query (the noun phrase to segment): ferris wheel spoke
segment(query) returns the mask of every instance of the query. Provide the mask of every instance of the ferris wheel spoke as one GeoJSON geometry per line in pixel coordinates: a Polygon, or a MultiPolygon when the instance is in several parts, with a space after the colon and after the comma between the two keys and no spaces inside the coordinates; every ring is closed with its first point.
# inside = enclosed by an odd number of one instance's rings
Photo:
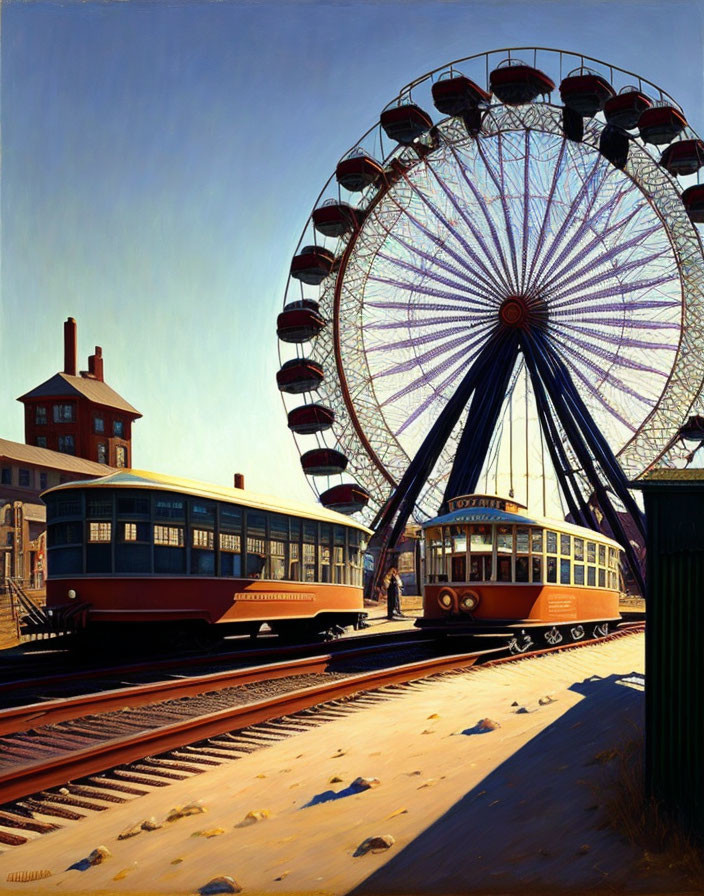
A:
{"type": "Polygon", "coordinates": [[[558,157],[548,193],[545,202],[545,209],[535,248],[528,271],[528,283],[532,280],[536,264],[541,252],[548,233],[550,219],[553,208],[553,202],[561,176],[564,170],[563,165],[564,165],[567,146],[567,141],[564,137],[561,142],[558,157]]]}
{"type": "Polygon", "coordinates": [[[381,378],[383,377],[399,375],[413,369],[419,364],[423,364],[451,351],[463,344],[466,348],[472,334],[465,333],[465,334],[426,351],[420,354],[415,355],[407,360],[378,371],[377,376],[381,378]]]}
{"type": "MultiPolygon", "coordinates": [[[[566,334],[563,333],[561,338],[568,338],[570,331],[580,332],[591,340],[599,341],[611,345],[633,349],[642,349],[649,352],[660,351],[666,351],[670,353],[676,351],[676,346],[671,344],[659,343],[655,341],[648,342],[629,337],[622,334],[618,336],[609,335],[608,333],[592,330],[572,324],[566,334]]],[[[615,329],[621,329],[617,325],[615,329]]]]}
{"type": "Polygon", "coordinates": [[[531,196],[530,177],[530,129],[526,129],[525,136],[523,183],[523,218],[522,241],[521,264],[520,291],[524,292],[526,281],[526,270],[529,245],[530,201],[531,196]]]}
{"type": "Polygon", "coordinates": [[[473,285],[477,291],[476,294],[485,296],[489,298],[495,295],[495,287],[487,286],[485,279],[481,277],[469,277],[462,271],[451,265],[436,255],[433,255],[419,247],[405,240],[398,235],[390,231],[389,237],[404,248],[411,253],[419,256],[429,263],[442,269],[465,281],[468,285],[473,285]],[[484,286],[483,290],[476,284],[480,284],[484,286]]]}
{"type": "Polygon", "coordinates": [[[554,237],[548,245],[544,256],[539,259],[543,269],[554,256],[573,223],[579,217],[583,218],[582,227],[586,227],[585,223],[589,218],[598,195],[597,186],[601,187],[608,173],[602,166],[609,164],[601,157],[597,157],[589,173],[582,182],[581,186],[563,217],[563,221],[554,237]],[[580,206],[586,198],[586,204],[583,211],[580,215],[580,206]],[[590,188],[592,188],[590,197],[590,188]]]}
{"type": "MultiPolygon", "coordinates": [[[[502,286],[507,289],[510,277],[505,259],[498,239],[480,193],[476,189],[472,183],[467,182],[488,221],[501,263],[497,264],[495,255],[491,252],[482,235],[456,197],[433,167],[429,164],[428,168],[443,192],[468,229],[476,243],[480,247],[492,270],[488,268],[477,253],[470,249],[469,245],[465,243],[463,247],[469,256],[492,281],[494,290],[500,290],[502,286]]],[[[456,156],[455,150],[451,147],[451,152],[456,156]]],[[[460,162],[460,170],[463,170],[460,162]]]]}
{"type": "MultiPolygon", "coordinates": [[[[399,350],[407,348],[413,348],[420,345],[426,345],[440,340],[467,330],[467,325],[460,327],[453,327],[420,335],[415,335],[403,340],[395,340],[391,342],[370,346],[366,350],[367,354],[373,354],[382,351],[386,352],[390,349],[399,350]]],[[[407,328],[406,322],[398,324],[390,325],[379,325],[376,329],[389,329],[393,326],[395,328],[407,328]]],[[[369,325],[364,328],[365,333],[374,325],[369,325]]]]}
{"type": "MultiPolygon", "coordinates": [[[[641,394],[630,387],[620,378],[610,371],[606,371],[589,358],[568,343],[564,343],[561,347],[562,351],[569,354],[585,368],[597,375],[599,383],[607,382],[622,394],[627,395],[648,407],[652,407],[652,402],[641,394]]],[[[572,364],[573,369],[578,369],[576,365],[572,364]]],[[[636,428],[629,424],[634,432],[636,428]]]]}
{"type": "MultiPolygon", "coordinates": [[[[629,327],[638,327],[658,329],[679,329],[679,322],[648,320],[640,320],[629,317],[627,321],[617,321],[606,319],[602,316],[588,317],[583,316],[585,312],[631,312],[664,308],[679,310],[679,303],[665,299],[654,299],[629,302],[626,306],[623,302],[589,305],[580,304],[579,309],[580,316],[579,323],[591,323],[606,327],[620,327],[624,323],[629,327]]],[[[560,308],[551,310],[551,319],[568,318],[575,313],[571,307],[560,308]]]]}
{"type": "Polygon", "coordinates": [[[584,284],[569,290],[565,290],[560,295],[551,297],[551,305],[553,300],[559,308],[571,305],[579,305],[585,301],[618,296],[623,296],[657,287],[669,282],[673,279],[670,274],[655,279],[636,281],[629,283],[619,284],[612,287],[584,294],[584,284]],[[565,302],[565,298],[570,296],[574,297],[565,302]]]}
{"type": "Polygon", "coordinates": [[[394,267],[400,268],[416,274],[423,278],[437,282],[456,290],[460,293],[468,293],[466,300],[461,294],[458,298],[470,304],[480,307],[486,307],[486,301],[490,298],[486,293],[478,292],[465,285],[457,283],[449,279],[426,268],[421,268],[407,261],[400,259],[395,259],[391,256],[381,252],[377,254],[379,258],[388,262],[394,267]],[[484,300],[479,302],[477,298],[484,300]]]}
{"type": "MultiPolygon", "coordinates": [[[[440,290],[425,286],[416,285],[405,281],[392,279],[387,277],[372,276],[370,275],[368,279],[369,281],[391,286],[398,290],[431,297],[453,300],[460,302],[464,305],[470,304],[478,304],[483,310],[486,305],[443,290],[440,290]]],[[[456,305],[451,309],[457,311],[461,306],[456,305]]]]}
{"type": "Polygon", "coordinates": [[[401,426],[394,434],[397,437],[401,435],[408,429],[435,403],[439,400],[439,396],[453,384],[457,381],[467,366],[463,363],[455,367],[447,378],[437,385],[436,391],[424,400],[414,409],[401,426]]]}
{"type": "Polygon", "coordinates": [[[602,359],[613,365],[634,370],[667,379],[668,374],[661,370],[639,362],[626,356],[623,352],[615,352],[595,346],[593,341],[586,341],[575,336],[574,332],[570,332],[568,338],[562,343],[568,342],[572,345],[587,352],[592,352],[602,359]]]}
{"type": "MultiPolygon", "coordinates": [[[[466,312],[462,314],[449,317],[445,316],[433,318],[405,318],[401,321],[396,320],[382,323],[374,321],[363,325],[363,329],[392,329],[402,327],[424,327],[427,321],[431,320],[438,323],[468,321],[470,320],[466,312]]],[[[406,313],[410,310],[408,302],[367,300],[364,307],[382,310],[394,310],[406,313]]],[[[419,302],[411,306],[413,311],[452,312],[463,311],[461,306],[419,302]]]]}
{"type": "Polygon", "coordinates": [[[503,211],[507,237],[510,250],[509,254],[514,277],[512,293],[519,290],[519,277],[517,263],[517,256],[513,225],[509,208],[506,198],[503,156],[503,141],[498,141],[497,147],[499,172],[494,171],[483,149],[481,140],[476,140],[477,151],[498,193],[503,211]]]}
{"type": "Polygon", "coordinates": [[[630,213],[627,218],[619,221],[609,227],[593,239],[573,256],[567,260],[565,264],[550,277],[547,272],[540,284],[540,289],[548,289],[561,282],[560,278],[567,274],[567,278],[573,279],[588,272],[606,261],[614,260],[619,255],[639,245],[660,230],[660,225],[656,224],[625,242],[619,241],[615,246],[591,259],[582,269],[575,270],[576,266],[586,260],[597,248],[606,244],[606,240],[614,233],[625,228],[638,213],[639,208],[630,213]]]}
{"type": "Polygon", "coordinates": [[[636,427],[628,420],[615,408],[607,401],[603,394],[597,391],[592,380],[588,377],[577,367],[573,365],[569,365],[572,373],[580,380],[593,401],[597,403],[607,413],[621,424],[631,433],[636,432],[636,427]]]}

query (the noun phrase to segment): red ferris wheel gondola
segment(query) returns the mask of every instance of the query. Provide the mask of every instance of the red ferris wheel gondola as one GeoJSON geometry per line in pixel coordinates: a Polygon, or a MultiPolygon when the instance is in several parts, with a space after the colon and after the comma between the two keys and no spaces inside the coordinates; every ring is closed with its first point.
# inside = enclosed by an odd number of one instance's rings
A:
{"type": "Polygon", "coordinates": [[[317,448],[305,452],[301,457],[301,464],[304,472],[309,475],[318,476],[326,476],[337,475],[343,473],[347,466],[348,461],[346,456],[337,450],[329,448],[317,448]]]}
{"type": "Polygon", "coordinates": [[[593,117],[597,112],[602,110],[606,102],[616,94],[613,88],[603,77],[588,69],[580,68],[571,73],[561,81],[560,94],[564,104],[585,117],[593,117]]]}
{"type": "Polygon", "coordinates": [[[665,149],[660,158],[660,164],[672,174],[684,176],[696,173],[704,163],[704,142],[698,138],[689,140],[684,140],[673,143],[665,149]]]}
{"type": "Polygon", "coordinates": [[[442,77],[432,85],[433,102],[438,110],[445,115],[458,116],[478,107],[480,103],[488,103],[492,95],[462,74],[450,74],[449,77],[442,77]]]}
{"type": "Polygon", "coordinates": [[[603,111],[607,122],[612,125],[630,130],[635,128],[638,124],[639,118],[644,111],[652,107],[652,102],[648,97],[635,87],[627,86],[620,91],[617,95],[613,96],[605,102],[603,111]]]}
{"type": "Polygon", "coordinates": [[[519,105],[531,102],[539,96],[548,94],[554,90],[555,84],[549,77],[539,70],[514,59],[508,59],[501,63],[490,75],[490,87],[492,92],[504,103],[508,105],[519,105]]]}
{"type": "Polygon", "coordinates": [[[289,429],[296,434],[305,435],[320,433],[330,428],[335,420],[335,414],[333,410],[321,404],[314,404],[300,406],[291,410],[288,414],[287,420],[289,429]]]}
{"type": "Polygon", "coordinates": [[[326,324],[325,319],[320,315],[318,303],[310,300],[301,300],[287,304],[282,313],[277,316],[277,335],[282,341],[292,343],[302,343],[316,337],[326,324]]]}
{"type": "Polygon", "coordinates": [[[433,124],[431,117],[418,106],[412,103],[405,103],[385,109],[381,114],[380,123],[382,128],[390,139],[402,144],[409,144],[429,130],[433,124]]]}
{"type": "Polygon", "coordinates": [[[359,214],[357,210],[347,203],[337,201],[333,199],[327,201],[313,211],[312,218],[315,229],[325,236],[336,238],[357,228],[359,221],[359,214]]]}
{"type": "Polygon", "coordinates": [[[313,245],[304,247],[300,253],[293,258],[291,266],[291,276],[309,285],[319,285],[331,272],[334,262],[334,253],[322,247],[313,245]]]}
{"type": "Polygon", "coordinates": [[[363,149],[358,148],[346,158],[341,160],[336,167],[336,177],[340,185],[351,192],[358,192],[375,183],[383,172],[383,166],[370,156],[363,149]]]}
{"type": "Polygon", "coordinates": [[[691,221],[695,223],[704,223],[704,184],[697,184],[685,190],[682,194],[682,201],[689,216],[691,221]]]}
{"type": "Polygon", "coordinates": [[[343,483],[327,490],[320,495],[320,500],[323,506],[341,513],[352,514],[363,510],[370,498],[369,492],[356,483],[343,483]]]}
{"type": "Polygon", "coordinates": [[[295,358],[284,363],[276,375],[279,390],[291,394],[297,394],[316,390],[325,378],[322,366],[316,362],[305,358],[295,358]]]}
{"type": "Polygon", "coordinates": [[[641,115],[638,121],[638,125],[640,136],[645,142],[657,145],[669,143],[687,127],[687,122],[682,112],[673,106],[666,104],[661,104],[645,110],[641,115]]]}

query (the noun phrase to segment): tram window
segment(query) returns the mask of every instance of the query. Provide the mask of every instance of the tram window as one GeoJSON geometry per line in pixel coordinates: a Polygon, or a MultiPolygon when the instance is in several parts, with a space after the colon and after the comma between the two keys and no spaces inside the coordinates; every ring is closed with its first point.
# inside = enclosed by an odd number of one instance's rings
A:
{"type": "Polygon", "coordinates": [[[67,522],[66,523],[52,524],[48,526],[47,534],[48,544],[49,548],[60,545],[73,544],[80,544],[83,539],[83,527],[81,522],[67,522]]]}
{"type": "Polygon", "coordinates": [[[606,571],[602,568],[598,568],[598,579],[599,587],[603,588],[605,587],[606,571]]]}
{"type": "Polygon", "coordinates": [[[587,566],[587,584],[590,586],[596,586],[596,568],[593,566],[587,566]]]}
{"type": "Polygon", "coordinates": [[[96,544],[88,544],[86,548],[86,573],[108,573],[112,571],[112,545],[108,543],[96,544]]]}
{"type": "MultiPolygon", "coordinates": [[[[175,575],[185,573],[186,564],[185,551],[182,547],[174,546],[169,546],[157,543],[155,538],[154,559],[154,569],[155,573],[169,574],[175,575]]],[[[174,528],[172,527],[159,527],[155,526],[155,530],[158,528],[174,528]]],[[[181,544],[183,544],[182,536],[181,538],[181,544]]]]}
{"type": "Polygon", "coordinates": [[[616,591],[617,585],[616,578],[616,574],[614,571],[610,570],[608,574],[609,576],[609,588],[616,591]]]}
{"type": "MultiPolygon", "coordinates": [[[[254,578],[258,579],[263,577],[266,560],[266,544],[264,539],[249,537],[248,534],[247,544],[246,576],[249,578],[254,578]]],[[[249,524],[249,511],[248,513],[248,526],[249,524]]],[[[248,527],[248,533],[252,531],[248,527]]]]}
{"type": "Polygon", "coordinates": [[[163,519],[183,521],[185,518],[185,512],[184,510],[185,504],[184,500],[170,497],[161,497],[157,496],[155,500],[154,509],[156,519],[163,519]]]}
{"type": "Polygon", "coordinates": [[[196,575],[215,576],[215,554],[213,550],[209,550],[193,548],[191,551],[191,574],[196,575]]]}
{"type": "Polygon", "coordinates": [[[599,565],[604,566],[606,565],[606,549],[604,545],[598,545],[598,559],[599,565]]]}
{"type": "Polygon", "coordinates": [[[334,582],[337,584],[344,584],[344,548],[336,545],[333,549],[334,569],[334,582]]]}
{"type": "Polygon", "coordinates": [[[320,526],[319,542],[322,544],[329,545],[331,540],[332,534],[332,528],[329,524],[321,523],[320,526]]]}
{"type": "Polygon", "coordinates": [[[216,507],[215,503],[196,500],[190,501],[190,509],[191,521],[195,523],[207,523],[214,524],[216,507]]]}
{"type": "Polygon", "coordinates": [[[87,516],[97,518],[111,518],[113,504],[112,497],[94,497],[90,496],[87,501],[87,516]]]}
{"type": "Polygon", "coordinates": [[[289,522],[287,517],[277,514],[269,514],[269,534],[271,538],[281,542],[287,542],[289,537],[289,522]]]}
{"type": "Polygon", "coordinates": [[[286,554],[287,542],[271,540],[269,543],[270,578],[276,580],[283,580],[286,576],[286,554]]]}
{"type": "Polygon", "coordinates": [[[466,581],[466,556],[452,556],[452,582],[462,582],[466,581]]]}
{"type": "Polygon", "coordinates": [[[453,534],[453,553],[465,553],[467,549],[467,542],[466,535],[464,531],[462,531],[461,534],[453,534]]]}
{"type": "Polygon", "coordinates": [[[591,542],[587,542],[586,549],[587,556],[586,557],[588,563],[596,563],[596,547],[595,543],[591,542]]]}
{"type": "Polygon", "coordinates": [[[527,527],[516,527],[516,549],[517,553],[523,553],[527,554],[529,550],[529,531],[527,527]]]}
{"type": "Polygon", "coordinates": [[[241,508],[231,505],[220,505],[220,526],[221,530],[232,533],[240,533],[242,526],[242,512],[241,508]]]}
{"type": "Polygon", "coordinates": [[[584,561],[584,539],[575,537],[574,540],[574,556],[575,560],[580,561],[584,561]]]}
{"type": "Polygon", "coordinates": [[[609,567],[613,569],[617,568],[617,551],[613,548],[609,548],[609,567]]]}
{"type": "Polygon", "coordinates": [[[142,517],[149,517],[150,513],[150,502],[149,497],[141,496],[118,496],[117,503],[117,511],[119,516],[142,517]]]}
{"type": "Polygon", "coordinates": [[[313,545],[317,539],[317,523],[303,520],[303,541],[313,545]]]}
{"type": "Polygon", "coordinates": [[[560,537],[560,554],[563,556],[569,556],[571,551],[571,536],[570,536],[561,532],[560,537]]]}
{"type": "Polygon", "coordinates": [[[497,558],[497,581],[502,582],[511,582],[512,578],[511,571],[511,558],[503,556],[497,558]]]}
{"type": "Polygon", "coordinates": [[[143,543],[137,543],[121,542],[116,545],[115,552],[115,571],[118,573],[149,573],[151,569],[151,545],[143,543]]]}
{"type": "Polygon", "coordinates": [[[88,542],[108,542],[111,540],[112,526],[111,522],[89,522],[89,529],[88,542]]]}
{"type": "Polygon", "coordinates": [[[220,557],[220,563],[221,575],[227,577],[239,577],[241,574],[241,557],[240,553],[221,552],[220,557]]]}
{"type": "Polygon", "coordinates": [[[49,566],[52,576],[68,574],[81,574],[83,571],[83,551],[82,547],[70,547],[68,548],[59,548],[51,550],[49,554],[49,566]]]}
{"type": "Polygon", "coordinates": [[[557,561],[555,557],[547,557],[546,562],[546,579],[548,583],[557,583],[557,561]]]}
{"type": "Polygon", "coordinates": [[[195,548],[203,548],[209,550],[213,550],[214,546],[214,534],[211,530],[193,529],[192,532],[192,546],[195,548]]]}
{"type": "Polygon", "coordinates": [[[570,584],[570,560],[563,558],[560,561],[560,584],[570,584]]]}
{"type": "Polygon", "coordinates": [[[334,544],[337,545],[344,546],[346,542],[346,538],[345,531],[344,527],[340,526],[334,526],[334,544]]]}
{"type": "Polygon", "coordinates": [[[300,547],[298,543],[291,543],[289,549],[289,572],[288,579],[292,581],[301,581],[300,570],[300,547]]]}
{"type": "Polygon", "coordinates": [[[542,582],[542,558],[540,557],[532,556],[532,582],[537,583],[542,582]]]}
{"type": "MultiPolygon", "coordinates": [[[[511,526],[500,526],[495,527],[497,528],[497,551],[506,552],[513,552],[514,540],[513,531],[511,526]]],[[[510,574],[508,579],[498,579],[501,581],[510,581],[510,574]]]]}
{"type": "Polygon", "coordinates": [[[221,551],[235,553],[240,553],[241,547],[241,540],[239,535],[221,532],[219,536],[219,546],[221,551]]]}
{"type": "Polygon", "coordinates": [[[531,548],[534,553],[542,553],[543,549],[543,531],[539,529],[531,529],[531,548]]]}
{"type": "Polygon", "coordinates": [[[290,531],[290,539],[293,541],[299,541],[301,537],[301,522],[300,518],[294,517],[289,519],[290,531]]]}
{"type": "Polygon", "coordinates": [[[303,543],[303,582],[312,582],[316,581],[316,546],[313,544],[303,543]]]}
{"type": "Polygon", "coordinates": [[[550,531],[546,531],[546,552],[550,554],[557,554],[557,533],[550,531]]]}
{"type": "Polygon", "coordinates": [[[266,536],[266,514],[248,509],[246,515],[247,528],[248,536],[263,538],[266,536]]]}
{"type": "Polygon", "coordinates": [[[515,567],[516,573],[516,582],[528,582],[529,578],[529,558],[526,556],[516,557],[515,567]]]}
{"type": "Polygon", "coordinates": [[[584,585],[584,564],[575,564],[573,568],[574,580],[574,585],[584,585]]]}
{"type": "Polygon", "coordinates": [[[321,545],[320,550],[320,563],[321,567],[320,572],[320,581],[324,583],[330,583],[331,579],[331,560],[330,547],[326,545],[321,545]]]}
{"type": "Polygon", "coordinates": [[[149,527],[148,523],[140,522],[127,522],[118,524],[118,537],[121,542],[145,542],[149,541],[149,527]]]}
{"type": "Polygon", "coordinates": [[[154,541],[155,545],[160,545],[174,547],[184,547],[184,531],[182,527],[166,526],[154,524],[154,541]]]}
{"type": "Polygon", "coordinates": [[[470,528],[470,533],[471,551],[491,550],[493,541],[491,526],[486,525],[472,525],[470,528]]]}

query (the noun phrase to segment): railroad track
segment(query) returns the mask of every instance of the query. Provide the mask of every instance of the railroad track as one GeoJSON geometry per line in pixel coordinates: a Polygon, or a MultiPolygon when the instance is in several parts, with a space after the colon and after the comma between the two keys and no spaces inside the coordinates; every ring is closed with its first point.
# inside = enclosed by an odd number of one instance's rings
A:
{"type": "MultiPolygon", "coordinates": [[[[9,847],[21,845],[32,837],[55,830],[60,820],[78,820],[87,814],[141,796],[173,781],[191,777],[352,711],[402,695],[410,687],[425,686],[436,674],[463,673],[479,663],[513,662],[557,650],[573,649],[607,640],[602,638],[509,657],[504,648],[430,657],[367,671],[358,671],[378,650],[365,645],[345,653],[346,670],[340,672],[331,653],[263,666],[151,684],[145,688],[128,688],[0,711],[0,844],[9,847]]],[[[644,626],[633,625],[606,638],[620,637],[644,626]]]]}

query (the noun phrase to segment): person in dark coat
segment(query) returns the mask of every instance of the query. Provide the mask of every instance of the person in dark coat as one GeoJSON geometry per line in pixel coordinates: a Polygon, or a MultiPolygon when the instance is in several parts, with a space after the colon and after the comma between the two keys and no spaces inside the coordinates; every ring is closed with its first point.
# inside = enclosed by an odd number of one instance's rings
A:
{"type": "Polygon", "coordinates": [[[401,611],[400,599],[402,588],[402,582],[396,568],[392,567],[388,574],[387,589],[387,619],[394,619],[405,618],[401,611]]]}

